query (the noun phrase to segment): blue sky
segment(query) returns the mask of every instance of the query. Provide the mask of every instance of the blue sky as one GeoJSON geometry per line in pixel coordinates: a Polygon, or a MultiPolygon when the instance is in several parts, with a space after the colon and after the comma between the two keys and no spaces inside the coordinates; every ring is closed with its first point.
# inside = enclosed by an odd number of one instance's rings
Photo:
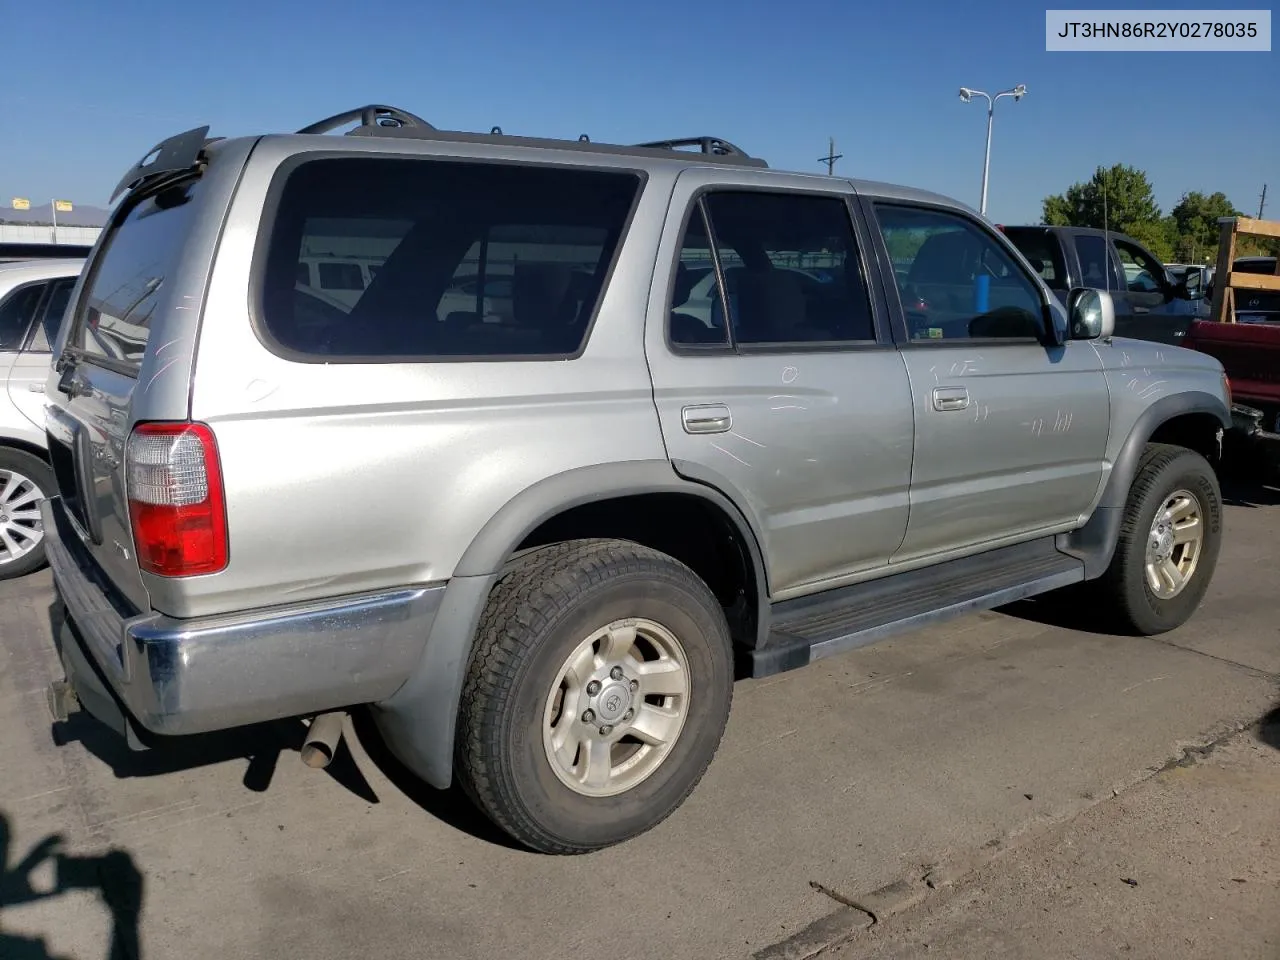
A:
{"type": "Polygon", "coordinates": [[[961,84],[994,92],[1024,82],[1030,91],[1021,103],[1001,99],[996,109],[988,212],[997,222],[1038,222],[1042,197],[1090,176],[1097,164],[1130,163],[1148,171],[1165,213],[1186,190],[1221,191],[1252,215],[1264,182],[1270,183],[1267,215],[1280,218],[1280,134],[1275,105],[1280,89],[1280,52],[1224,53],[1046,53],[1043,4],[924,2],[656,0],[646,3],[575,2],[315,2],[222,0],[217,4],[13,0],[5,14],[4,82],[0,87],[0,197],[63,198],[102,206],[122,172],[160,138],[208,122],[216,136],[290,130],[346,108],[376,101],[402,106],[443,127],[569,137],[627,142],[706,133],[728,138],[777,167],[821,172],[828,136],[836,137],[838,174],[912,184],[978,204],[985,131],[985,103],[962,104],[956,93],[961,84]]]}

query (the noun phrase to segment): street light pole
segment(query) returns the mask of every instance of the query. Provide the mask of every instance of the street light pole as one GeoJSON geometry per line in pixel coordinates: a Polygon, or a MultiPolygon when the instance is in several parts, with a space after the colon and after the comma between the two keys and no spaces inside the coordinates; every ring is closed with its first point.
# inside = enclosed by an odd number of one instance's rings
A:
{"type": "Polygon", "coordinates": [[[968,103],[976,96],[985,97],[988,103],[988,118],[980,206],[980,213],[986,216],[989,173],[989,166],[995,101],[1003,97],[1010,96],[1017,102],[1027,93],[1025,84],[1019,84],[1015,88],[997,93],[994,97],[986,92],[965,87],[960,88],[959,94],[962,102],[968,103]]]}

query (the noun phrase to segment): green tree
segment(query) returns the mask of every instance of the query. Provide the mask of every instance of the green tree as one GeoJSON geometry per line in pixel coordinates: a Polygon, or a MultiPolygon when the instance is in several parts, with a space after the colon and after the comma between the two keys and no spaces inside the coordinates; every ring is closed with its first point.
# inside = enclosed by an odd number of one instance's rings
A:
{"type": "Polygon", "coordinates": [[[1090,180],[1073,184],[1062,194],[1046,197],[1041,207],[1045,224],[1101,228],[1105,226],[1138,239],[1140,234],[1160,238],[1167,242],[1167,229],[1161,225],[1162,215],[1146,172],[1127,165],[1117,164],[1109,168],[1099,166],[1090,180]]]}
{"type": "Polygon", "coordinates": [[[1193,262],[1202,262],[1206,256],[1211,260],[1216,256],[1220,235],[1219,218],[1244,216],[1242,212],[1235,207],[1221,191],[1208,195],[1195,190],[1184,194],[1171,212],[1176,232],[1178,256],[1193,262]]]}

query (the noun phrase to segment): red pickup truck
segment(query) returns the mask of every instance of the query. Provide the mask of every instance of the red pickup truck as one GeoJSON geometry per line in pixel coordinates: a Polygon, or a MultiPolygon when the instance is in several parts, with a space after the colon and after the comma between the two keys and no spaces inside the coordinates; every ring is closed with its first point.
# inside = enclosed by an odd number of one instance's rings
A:
{"type": "MultiPolygon", "coordinates": [[[[1226,439],[1237,462],[1265,471],[1265,480],[1280,477],[1280,292],[1235,290],[1235,323],[1198,320],[1191,324],[1181,345],[1214,356],[1222,363],[1231,385],[1234,427],[1226,439]]],[[[1242,257],[1233,261],[1233,272],[1277,275],[1280,271],[1276,257],[1242,257]]]]}

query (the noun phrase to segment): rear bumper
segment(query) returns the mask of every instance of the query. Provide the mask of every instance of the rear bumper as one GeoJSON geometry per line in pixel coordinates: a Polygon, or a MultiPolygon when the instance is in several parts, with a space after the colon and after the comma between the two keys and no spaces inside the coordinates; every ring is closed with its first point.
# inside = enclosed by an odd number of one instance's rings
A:
{"type": "MultiPolygon", "coordinates": [[[[76,693],[109,687],[113,697],[142,728],[164,736],[201,733],[385,699],[401,686],[420,657],[444,591],[444,585],[417,586],[326,601],[276,607],[223,616],[188,620],[151,613],[132,615],[94,576],[93,569],[56,496],[41,506],[48,561],[74,637],[84,657],[63,657],[76,693]],[[95,676],[83,675],[90,659],[95,676]]],[[[80,697],[91,713],[100,714],[90,701],[102,698],[80,697]]],[[[114,717],[98,717],[119,730],[114,717]]]]}

